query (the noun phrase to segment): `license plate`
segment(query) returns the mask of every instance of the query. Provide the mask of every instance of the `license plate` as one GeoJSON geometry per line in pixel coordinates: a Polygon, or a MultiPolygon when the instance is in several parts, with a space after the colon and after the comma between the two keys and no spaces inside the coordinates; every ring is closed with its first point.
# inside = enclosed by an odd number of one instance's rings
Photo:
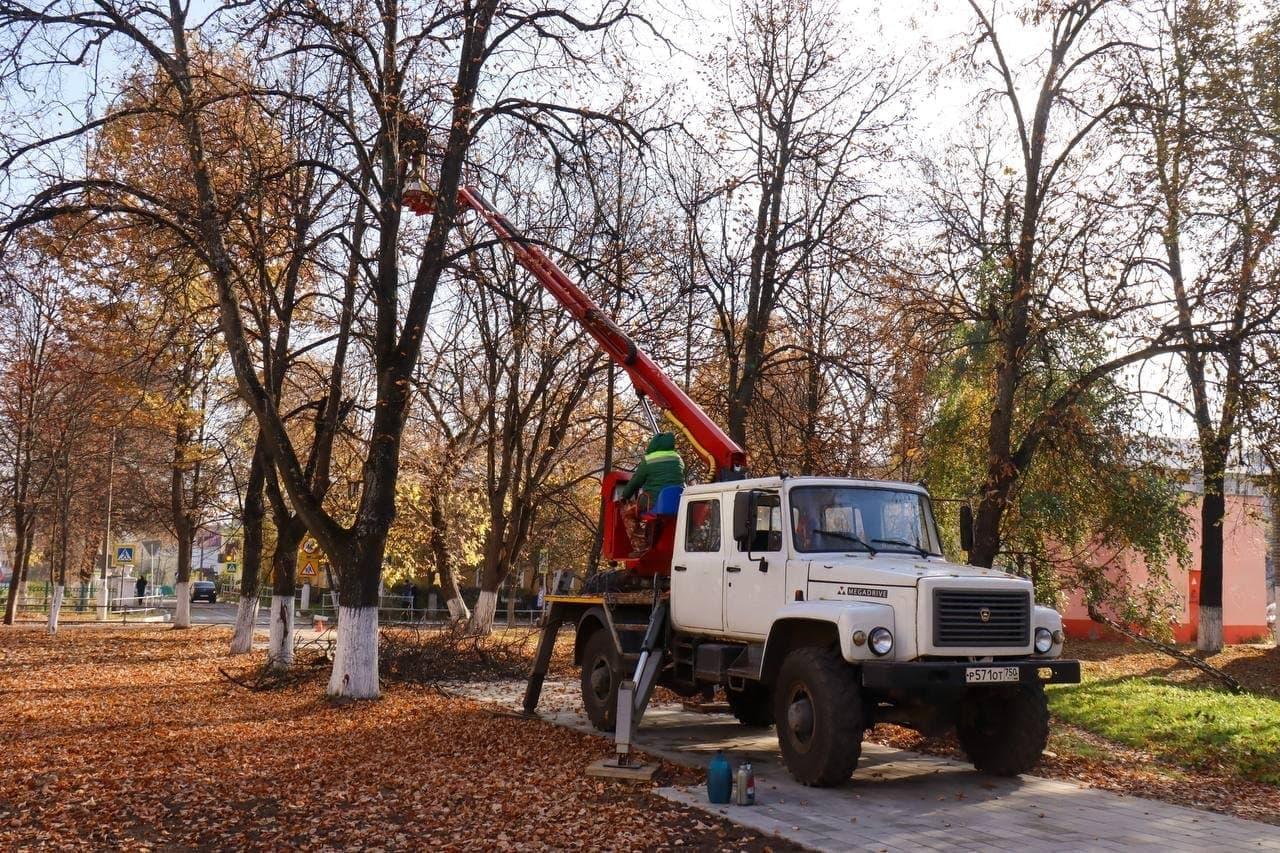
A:
{"type": "Polygon", "coordinates": [[[966,683],[977,684],[1015,682],[1020,681],[1019,669],[1015,667],[971,667],[966,669],[965,678],[966,683]]]}

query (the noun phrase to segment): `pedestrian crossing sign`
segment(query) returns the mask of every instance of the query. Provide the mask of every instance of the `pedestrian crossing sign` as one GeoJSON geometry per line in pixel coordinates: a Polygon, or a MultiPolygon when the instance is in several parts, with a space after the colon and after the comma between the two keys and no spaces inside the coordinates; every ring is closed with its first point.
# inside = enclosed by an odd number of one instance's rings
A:
{"type": "Polygon", "coordinates": [[[301,574],[305,577],[314,577],[317,573],[316,566],[310,561],[305,561],[301,574]]]}
{"type": "Polygon", "coordinates": [[[116,550],[116,563],[126,563],[130,564],[134,562],[134,547],[130,545],[128,546],[118,546],[116,550]]]}
{"type": "Polygon", "coordinates": [[[225,571],[229,574],[233,574],[237,572],[238,566],[237,562],[227,562],[225,565],[225,571]]]}

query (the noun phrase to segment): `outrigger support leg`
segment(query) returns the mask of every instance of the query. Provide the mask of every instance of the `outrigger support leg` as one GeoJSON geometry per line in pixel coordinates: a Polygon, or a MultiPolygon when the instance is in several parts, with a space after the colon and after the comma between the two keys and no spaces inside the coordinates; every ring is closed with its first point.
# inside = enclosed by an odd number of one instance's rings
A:
{"type": "Polygon", "coordinates": [[[664,659],[669,602],[655,589],[656,601],[653,608],[633,677],[622,682],[619,687],[617,709],[615,717],[615,758],[596,762],[588,768],[588,774],[642,780],[650,779],[657,768],[633,762],[631,748],[635,730],[645,712],[664,659]]]}
{"type": "Polygon", "coordinates": [[[526,687],[523,703],[523,712],[527,715],[535,714],[545,678],[547,673],[559,630],[565,619],[566,608],[558,602],[552,602],[546,614],[533,666],[526,687]]]}

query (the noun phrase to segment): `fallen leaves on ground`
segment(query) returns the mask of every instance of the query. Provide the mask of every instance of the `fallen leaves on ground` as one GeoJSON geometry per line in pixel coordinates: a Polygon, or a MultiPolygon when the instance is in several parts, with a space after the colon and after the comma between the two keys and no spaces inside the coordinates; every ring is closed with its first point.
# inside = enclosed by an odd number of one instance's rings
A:
{"type": "MultiPolygon", "coordinates": [[[[1098,641],[1069,641],[1066,653],[1081,660],[1086,677],[1097,680],[1131,676],[1158,676],[1174,684],[1220,689],[1221,683],[1196,669],[1141,644],[1098,641]]],[[[1268,644],[1227,645],[1221,652],[1211,655],[1201,655],[1203,660],[1236,678],[1247,690],[1280,698],[1280,647],[1268,644]]],[[[1195,654],[1194,647],[1184,646],[1181,650],[1195,654]]]]}
{"type": "MultiPolygon", "coordinates": [[[[370,847],[388,849],[794,849],[789,845],[663,800],[642,787],[593,779],[581,772],[588,763],[609,753],[607,741],[538,721],[521,719],[422,685],[389,685],[382,700],[338,706],[325,701],[320,678],[268,692],[247,691],[224,678],[219,668],[250,673],[262,664],[260,653],[228,663],[226,628],[75,629],[53,638],[33,629],[7,629],[0,633],[0,739],[8,745],[0,775],[0,844],[5,850],[32,847],[272,849],[370,847]]],[[[658,780],[690,781],[690,771],[663,763],[658,780]]]]}

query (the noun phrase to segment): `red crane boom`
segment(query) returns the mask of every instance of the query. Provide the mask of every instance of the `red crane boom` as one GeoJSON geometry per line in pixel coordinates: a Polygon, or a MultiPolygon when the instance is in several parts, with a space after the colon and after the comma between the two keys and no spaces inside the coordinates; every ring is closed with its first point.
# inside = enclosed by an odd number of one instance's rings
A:
{"type": "MultiPolygon", "coordinates": [[[[743,478],[748,460],[744,449],[732,439],[537,245],[529,240],[473,186],[459,188],[458,203],[478,214],[513,255],[597,342],[603,351],[628,374],[638,394],[656,404],[707,462],[714,481],[743,478]]],[[[674,543],[674,523],[658,518],[651,518],[649,547],[641,554],[634,554],[623,523],[618,494],[631,472],[611,470],[602,481],[602,500],[604,508],[603,556],[623,563],[640,575],[668,574],[674,543]]],[[[404,194],[404,204],[418,214],[426,214],[433,206],[433,199],[425,189],[411,189],[404,194]]]]}
{"type": "Polygon", "coordinates": [[[459,203],[476,212],[511,251],[518,262],[537,279],[598,343],[605,352],[626,371],[638,393],[652,401],[665,412],[711,466],[712,476],[716,480],[740,476],[746,465],[746,452],[729,436],[623,331],[613,321],[576,283],[535,244],[526,239],[505,216],[474,187],[464,186],[459,191],[459,203]]]}

